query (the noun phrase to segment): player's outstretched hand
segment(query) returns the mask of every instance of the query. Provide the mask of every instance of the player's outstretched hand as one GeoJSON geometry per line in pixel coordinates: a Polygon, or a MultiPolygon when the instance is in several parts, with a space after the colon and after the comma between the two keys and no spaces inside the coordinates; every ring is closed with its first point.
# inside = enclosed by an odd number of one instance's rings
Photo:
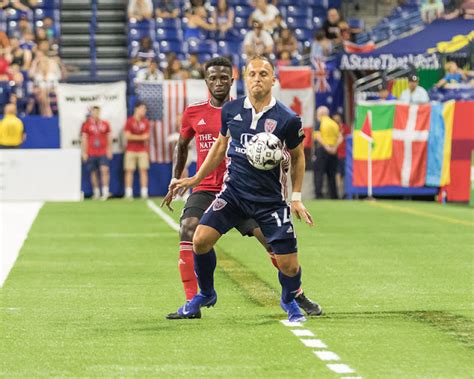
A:
{"type": "Polygon", "coordinates": [[[299,220],[303,219],[309,226],[313,226],[314,225],[312,217],[308,210],[307,210],[302,202],[303,201],[292,201],[291,203],[291,207],[292,211],[296,216],[298,220],[299,220]]]}
{"type": "Polygon", "coordinates": [[[194,175],[193,177],[187,178],[183,178],[176,181],[175,186],[175,194],[184,195],[188,189],[193,188],[199,184],[199,180],[194,175]]]}
{"type": "Polygon", "coordinates": [[[177,192],[176,187],[178,180],[179,179],[173,178],[172,178],[170,183],[169,185],[168,192],[162,202],[160,206],[161,207],[163,207],[163,205],[166,205],[169,210],[173,211],[175,210],[171,207],[171,203],[175,197],[177,192]]]}

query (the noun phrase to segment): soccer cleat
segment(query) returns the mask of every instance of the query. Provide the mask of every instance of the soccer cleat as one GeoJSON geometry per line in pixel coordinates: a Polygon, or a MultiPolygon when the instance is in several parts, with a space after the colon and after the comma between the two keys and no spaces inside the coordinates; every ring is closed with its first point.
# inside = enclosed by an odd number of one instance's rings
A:
{"type": "Polygon", "coordinates": [[[295,300],[293,300],[289,303],[284,303],[282,299],[280,303],[282,309],[288,314],[288,320],[291,322],[302,322],[306,321],[306,319],[295,300]]]}
{"type": "Polygon", "coordinates": [[[296,297],[295,300],[300,308],[304,310],[306,312],[308,316],[318,316],[322,315],[323,311],[323,310],[320,305],[314,302],[310,299],[306,297],[304,293],[302,293],[296,297]]]}
{"type": "Polygon", "coordinates": [[[201,312],[199,309],[198,313],[197,313],[190,317],[184,317],[177,312],[174,312],[167,315],[166,318],[171,320],[187,318],[192,319],[200,319],[201,317],[201,312]]]}
{"type": "Polygon", "coordinates": [[[177,313],[180,319],[184,319],[189,318],[191,319],[196,318],[200,318],[201,316],[200,307],[210,307],[215,305],[217,301],[217,295],[215,290],[211,296],[206,296],[201,293],[194,296],[192,300],[188,302],[183,306],[178,309],[177,313]]]}

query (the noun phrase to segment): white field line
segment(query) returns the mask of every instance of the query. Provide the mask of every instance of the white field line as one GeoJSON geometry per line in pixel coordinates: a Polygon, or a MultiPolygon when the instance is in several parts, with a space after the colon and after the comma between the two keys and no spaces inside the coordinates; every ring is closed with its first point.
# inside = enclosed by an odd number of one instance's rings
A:
{"type": "MultiPolygon", "coordinates": [[[[174,221],[174,220],[152,201],[148,199],[147,206],[167,223],[170,227],[176,231],[179,231],[179,224],[174,221]]],[[[352,374],[356,372],[346,364],[339,363],[335,364],[327,364],[326,366],[332,371],[338,374],[352,374]]],[[[340,359],[337,354],[326,350],[321,350],[317,351],[314,351],[315,356],[324,361],[339,361],[340,359]]],[[[328,348],[320,339],[312,339],[302,338],[301,341],[305,346],[315,348],[328,348]]],[[[314,333],[309,330],[303,329],[290,329],[295,336],[302,337],[313,337],[314,333]]],[[[287,320],[281,320],[281,324],[290,328],[303,326],[303,324],[299,322],[290,322],[287,320]]]]}
{"type": "Polygon", "coordinates": [[[43,202],[4,202],[0,201],[0,288],[2,287],[15,263],[16,260],[31,227],[38,213],[43,205],[43,202]]]}

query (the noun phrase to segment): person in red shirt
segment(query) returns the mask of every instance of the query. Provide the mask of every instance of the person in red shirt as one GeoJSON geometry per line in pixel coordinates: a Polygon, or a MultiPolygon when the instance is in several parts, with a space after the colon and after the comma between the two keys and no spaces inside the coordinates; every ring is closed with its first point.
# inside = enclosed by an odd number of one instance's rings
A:
{"type": "MultiPolygon", "coordinates": [[[[205,78],[210,94],[210,100],[189,105],[183,113],[180,135],[176,149],[177,150],[173,176],[170,185],[181,178],[186,164],[189,145],[194,138],[198,155],[197,170],[202,165],[209,151],[220,133],[222,106],[230,100],[230,89],[233,81],[232,76],[232,64],[227,58],[217,57],[207,62],[204,67],[205,78]]],[[[180,242],[178,266],[186,297],[186,301],[190,301],[197,293],[199,277],[197,279],[194,270],[193,237],[201,217],[209,206],[214,202],[217,194],[221,191],[226,171],[226,162],[224,161],[196,187],[186,201],[180,220],[180,242]]],[[[269,254],[273,264],[278,270],[278,264],[258,225],[254,219],[248,219],[235,227],[244,236],[255,236],[269,254]]],[[[323,313],[321,307],[307,298],[300,288],[297,298],[298,305],[310,315],[318,316],[323,313]]],[[[166,205],[172,210],[170,205],[173,199],[174,191],[169,191],[160,206],[166,205]]],[[[177,312],[167,314],[167,319],[185,319],[177,312]]],[[[200,313],[192,318],[200,318],[200,313]]]]}
{"type": "Polygon", "coordinates": [[[90,172],[93,191],[93,199],[100,199],[99,178],[98,172],[100,171],[100,177],[102,184],[102,200],[106,200],[110,196],[109,191],[109,161],[112,157],[111,129],[108,122],[100,119],[100,107],[94,106],[91,111],[91,115],[82,126],[81,135],[82,158],[90,172]]]}
{"type": "Polygon", "coordinates": [[[125,130],[125,136],[127,143],[124,159],[125,179],[125,199],[133,199],[133,177],[135,171],[138,165],[140,177],[140,184],[141,188],[140,193],[142,198],[148,198],[148,180],[149,158],[149,135],[150,127],[149,122],[146,118],[147,107],[144,103],[139,102],[135,104],[133,115],[127,119],[125,130]]]}
{"type": "Polygon", "coordinates": [[[336,181],[339,194],[340,194],[340,198],[343,198],[344,190],[345,163],[346,155],[346,142],[347,136],[351,134],[351,129],[348,125],[343,122],[342,114],[335,113],[332,118],[339,125],[341,134],[343,136],[343,140],[338,147],[337,152],[338,163],[337,164],[336,181]]]}

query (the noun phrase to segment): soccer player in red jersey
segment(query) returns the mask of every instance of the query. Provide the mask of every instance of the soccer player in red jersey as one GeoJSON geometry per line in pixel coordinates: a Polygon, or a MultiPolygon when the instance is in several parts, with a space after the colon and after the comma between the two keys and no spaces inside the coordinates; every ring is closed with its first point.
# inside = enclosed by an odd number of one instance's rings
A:
{"type": "Polygon", "coordinates": [[[148,119],[145,118],[147,109],[145,104],[139,102],[135,104],[133,115],[127,119],[125,130],[125,135],[127,142],[124,158],[125,180],[125,198],[129,200],[133,198],[133,178],[135,170],[138,166],[140,177],[140,193],[142,198],[148,198],[148,180],[149,158],[149,135],[150,127],[148,119]]]}
{"type": "MultiPolygon", "coordinates": [[[[230,89],[232,85],[232,64],[225,58],[218,57],[210,60],[204,66],[206,83],[210,93],[210,100],[189,105],[183,115],[180,136],[177,146],[177,154],[172,183],[181,178],[186,163],[189,145],[195,137],[198,156],[197,166],[198,170],[204,161],[211,147],[219,135],[221,127],[221,108],[230,98],[230,89]]],[[[217,194],[221,191],[227,164],[223,162],[197,186],[187,200],[180,221],[180,242],[179,269],[187,301],[191,300],[197,293],[198,284],[194,271],[193,236],[201,217],[214,200],[217,194]]],[[[235,227],[244,236],[255,236],[264,247],[269,254],[273,264],[278,269],[276,261],[257,223],[252,219],[247,219],[235,227]]],[[[300,289],[296,299],[298,305],[310,315],[319,315],[323,312],[319,305],[311,301],[300,289]]],[[[171,209],[170,205],[173,199],[173,192],[168,192],[161,205],[165,204],[171,209]]],[[[168,314],[167,319],[179,319],[184,318],[176,312],[168,314]]],[[[200,318],[199,314],[195,318],[200,318]]]]}
{"type": "Polygon", "coordinates": [[[109,197],[109,161],[112,157],[111,128],[107,121],[100,119],[100,107],[94,106],[91,111],[91,115],[82,126],[81,135],[81,140],[82,158],[91,174],[91,182],[93,190],[93,199],[100,199],[99,179],[98,172],[100,171],[102,186],[102,199],[105,200],[109,197]]]}

